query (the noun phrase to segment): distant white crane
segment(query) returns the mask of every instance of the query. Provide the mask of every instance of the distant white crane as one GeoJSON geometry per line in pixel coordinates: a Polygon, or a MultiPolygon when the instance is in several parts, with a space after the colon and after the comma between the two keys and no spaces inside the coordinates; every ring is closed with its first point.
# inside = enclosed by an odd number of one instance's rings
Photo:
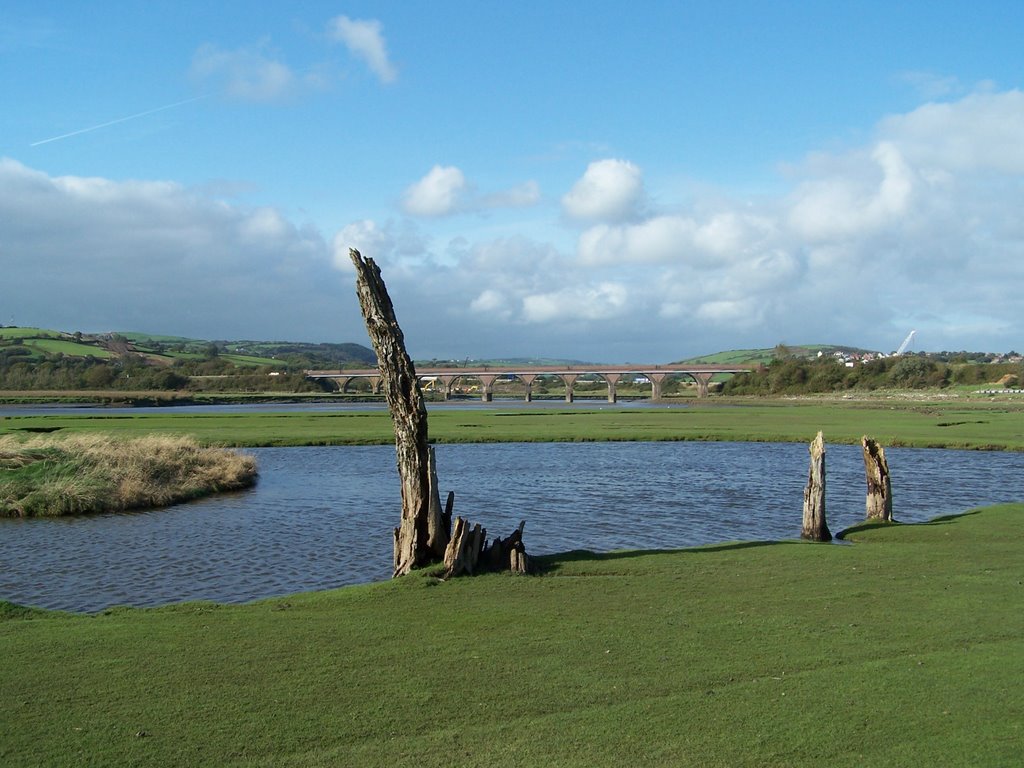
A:
{"type": "Polygon", "coordinates": [[[911,330],[907,336],[896,351],[894,356],[899,356],[903,354],[907,349],[911,343],[913,339],[916,334],[916,330],[911,330]]]}

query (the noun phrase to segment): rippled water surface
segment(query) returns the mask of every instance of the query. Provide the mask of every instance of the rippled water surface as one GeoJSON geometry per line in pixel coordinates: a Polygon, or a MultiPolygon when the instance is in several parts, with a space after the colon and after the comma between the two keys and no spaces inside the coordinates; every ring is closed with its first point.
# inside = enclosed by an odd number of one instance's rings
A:
{"type": "MultiPolygon", "coordinates": [[[[253,490],[147,512],[49,520],[0,520],[0,598],[47,608],[93,611],[114,605],[153,605],[196,599],[235,602],[389,578],[393,528],[399,517],[399,493],[393,446],[253,449],[260,465],[261,479],[253,490]]],[[[671,548],[731,540],[798,538],[809,455],[805,444],[681,443],[448,444],[436,447],[442,491],[456,490],[455,512],[485,525],[491,534],[507,535],[524,518],[527,550],[538,555],[574,549],[671,548]]],[[[895,517],[902,522],[921,521],[988,503],[1024,500],[1024,454],[890,448],[887,452],[893,477],[895,517]]],[[[864,518],[864,471],[859,446],[829,446],[827,456],[827,518],[833,533],[864,518]]]]}

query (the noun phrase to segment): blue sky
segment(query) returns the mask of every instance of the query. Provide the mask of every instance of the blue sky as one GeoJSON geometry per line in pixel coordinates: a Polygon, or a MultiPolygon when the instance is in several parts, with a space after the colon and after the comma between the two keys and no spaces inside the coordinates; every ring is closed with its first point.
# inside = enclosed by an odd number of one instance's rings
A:
{"type": "Polygon", "coordinates": [[[209,338],[365,342],[346,251],[353,246],[380,263],[414,357],[546,356],[604,362],[660,362],[723,349],[830,342],[892,351],[912,328],[918,349],[1020,350],[1024,265],[1024,45],[1024,3],[836,3],[487,3],[8,2],[0,28],[0,322],[87,331],[138,330],[209,338]]]}

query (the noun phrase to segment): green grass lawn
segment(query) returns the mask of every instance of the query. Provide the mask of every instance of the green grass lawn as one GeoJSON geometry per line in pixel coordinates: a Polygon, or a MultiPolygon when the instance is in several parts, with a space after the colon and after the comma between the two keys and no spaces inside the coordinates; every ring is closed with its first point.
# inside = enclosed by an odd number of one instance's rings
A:
{"type": "Polygon", "coordinates": [[[0,607],[0,695],[0,763],[6,766],[396,766],[1011,766],[1024,760],[1024,506],[1017,503],[923,525],[893,525],[854,532],[852,546],[785,543],[728,544],[673,552],[574,553],[548,559],[542,577],[491,575],[442,583],[420,573],[396,581],[232,606],[193,603],[159,609],[121,609],[86,617],[0,607]]]}
{"type": "MultiPolygon", "coordinates": [[[[691,440],[810,441],[820,428],[830,443],[857,443],[865,433],[887,446],[900,446],[1024,450],[1024,403],[975,402],[909,403],[884,401],[861,403],[809,401],[720,401],[673,409],[576,406],[570,409],[461,410],[442,406],[430,410],[430,437],[440,442],[578,441],[591,440],[691,440]]],[[[179,414],[105,415],[98,410],[85,415],[13,417],[0,418],[0,433],[59,429],[66,432],[99,430],[128,435],[168,432],[191,434],[204,443],[237,446],[352,444],[386,444],[394,441],[390,420],[386,411],[268,412],[233,414],[179,414]]]]}

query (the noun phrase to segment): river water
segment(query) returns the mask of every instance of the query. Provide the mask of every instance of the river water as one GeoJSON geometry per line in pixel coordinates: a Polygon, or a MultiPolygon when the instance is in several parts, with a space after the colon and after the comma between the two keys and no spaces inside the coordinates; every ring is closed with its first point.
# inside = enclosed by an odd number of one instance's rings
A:
{"type": "MultiPolygon", "coordinates": [[[[393,446],[251,449],[260,466],[260,482],[250,490],[153,511],[56,519],[0,520],[0,598],[38,607],[90,612],[116,605],[149,606],[197,599],[238,602],[389,578],[393,528],[399,518],[399,489],[393,446]]],[[[455,513],[485,525],[491,535],[506,536],[525,518],[525,542],[530,553],[541,554],[577,549],[595,550],[673,548],[733,540],[797,539],[809,459],[806,444],[640,442],[596,443],[437,445],[441,491],[456,490],[455,513]]],[[[887,450],[893,481],[895,518],[914,523],[988,503],[1024,500],[1024,454],[893,448],[887,450]]],[[[864,469],[859,446],[827,446],[827,518],[833,533],[862,520],[864,512],[864,469]]]]}

